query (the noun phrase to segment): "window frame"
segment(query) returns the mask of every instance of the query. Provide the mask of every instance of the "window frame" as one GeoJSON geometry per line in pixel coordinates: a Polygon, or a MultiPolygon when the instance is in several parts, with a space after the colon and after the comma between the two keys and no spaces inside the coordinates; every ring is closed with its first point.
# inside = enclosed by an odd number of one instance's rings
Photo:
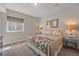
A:
{"type": "Polygon", "coordinates": [[[17,30],[17,22],[15,22],[15,30],[11,31],[9,29],[9,22],[13,22],[11,21],[7,21],[7,26],[6,24],[7,28],[7,32],[23,32],[24,30],[24,23],[20,23],[22,24],[22,30],[17,30]]]}

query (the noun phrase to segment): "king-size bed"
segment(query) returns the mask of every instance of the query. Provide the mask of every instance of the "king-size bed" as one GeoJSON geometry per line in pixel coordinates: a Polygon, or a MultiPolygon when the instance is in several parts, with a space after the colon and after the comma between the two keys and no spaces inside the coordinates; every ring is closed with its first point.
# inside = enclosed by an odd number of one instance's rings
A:
{"type": "Polygon", "coordinates": [[[52,32],[54,30],[46,30],[42,33],[44,34],[39,34],[27,36],[27,46],[31,48],[37,55],[44,56],[54,56],[58,55],[58,54],[60,51],[62,47],[63,43],[63,38],[62,33],[56,30],[58,32],[56,33],[53,32],[53,35],[52,32]]]}

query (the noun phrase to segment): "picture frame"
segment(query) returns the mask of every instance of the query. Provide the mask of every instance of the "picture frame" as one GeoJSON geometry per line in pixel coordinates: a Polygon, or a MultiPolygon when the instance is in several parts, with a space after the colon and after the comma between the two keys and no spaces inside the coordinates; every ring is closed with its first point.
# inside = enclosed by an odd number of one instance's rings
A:
{"type": "Polygon", "coordinates": [[[49,26],[51,28],[58,28],[58,19],[53,19],[48,21],[47,20],[46,26],[49,26]]]}
{"type": "Polygon", "coordinates": [[[51,27],[54,28],[58,28],[58,19],[53,19],[51,22],[51,27]]]}
{"type": "Polygon", "coordinates": [[[47,21],[46,26],[50,26],[51,25],[50,21],[51,20],[47,21]]]}

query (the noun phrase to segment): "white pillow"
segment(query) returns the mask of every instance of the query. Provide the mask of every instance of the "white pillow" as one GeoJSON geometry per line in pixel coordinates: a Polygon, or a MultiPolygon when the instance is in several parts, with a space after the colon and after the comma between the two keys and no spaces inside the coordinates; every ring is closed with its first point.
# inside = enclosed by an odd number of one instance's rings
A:
{"type": "Polygon", "coordinates": [[[59,30],[53,30],[53,35],[55,36],[56,35],[60,35],[60,34],[59,30]]]}

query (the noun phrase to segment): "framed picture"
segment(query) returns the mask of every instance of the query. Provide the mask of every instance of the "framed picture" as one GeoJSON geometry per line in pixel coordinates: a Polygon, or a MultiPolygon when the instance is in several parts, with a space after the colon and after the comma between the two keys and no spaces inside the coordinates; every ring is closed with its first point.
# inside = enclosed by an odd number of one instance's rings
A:
{"type": "Polygon", "coordinates": [[[49,26],[51,28],[58,28],[58,19],[54,19],[50,20],[46,22],[46,26],[49,26]]]}
{"type": "Polygon", "coordinates": [[[58,19],[53,19],[51,22],[51,28],[58,28],[58,19]]]}
{"type": "Polygon", "coordinates": [[[50,24],[50,21],[47,21],[46,26],[50,26],[51,22],[50,24]]]}

